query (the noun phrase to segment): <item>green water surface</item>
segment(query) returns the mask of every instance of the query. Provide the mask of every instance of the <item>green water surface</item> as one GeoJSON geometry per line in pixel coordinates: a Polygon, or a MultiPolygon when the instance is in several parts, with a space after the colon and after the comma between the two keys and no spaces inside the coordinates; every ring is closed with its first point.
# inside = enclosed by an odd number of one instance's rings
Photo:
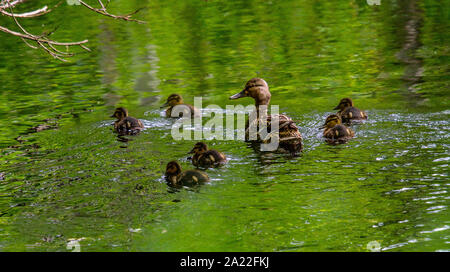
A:
{"type": "MultiPolygon", "coordinates": [[[[40,51],[28,47],[19,39],[0,32],[0,251],[71,251],[67,244],[76,238],[83,251],[368,251],[367,244],[375,240],[383,251],[450,251],[449,177],[450,141],[449,1],[420,0],[406,1],[381,1],[381,5],[368,5],[366,1],[209,1],[208,0],[111,1],[109,8],[112,13],[123,14],[145,6],[136,16],[148,24],[119,21],[96,14],[83,7],[63,4],[43,17],[19,20],[31,32],[37,34],[59,27],[51,37],[59,41],[89,40],[90,53],[75,47],[76,56],[63,63],[40,51]],[[184,170],[193,168],[186,155],[196,140],[174,141],[171,135],[173,121],[162,117],[160,107],[171,93],[179,93],[191,104],[195,97],[202,97],[204,106],[248,105],[254,102],[248,98],[232,101],[227,98],[242,89],[246,81],[257,75],[268,82],[272,95],[271,103],[295,120],[304,138],[304,150],[300,156],[258,152],[243,141],[206,140],[210,146],[225,153],[229,160],[223,168],[207,170],[212,182],[196,188],[171,189],[164,181],[163,172],[168,161],[179,160],[184,170]],[[332,146],[325,143],[319,128],[342,97],[352,97],[356,106],[368,112],[369,120],[353,127],[357,136],[345,145],[332,146]],[[112,130],[113,120],[109,117],[117,106],[124,106],[145,124],[144,132],[120,142],[112,130]],[[48,125],[54,129],[33,132],[38,125],[48,125]]],[[[0,16],[0,25],[17,29],[9,17],[0,16]]],[[[57,1],[28,2],[24,7],[37,8],[57,1]]]]}

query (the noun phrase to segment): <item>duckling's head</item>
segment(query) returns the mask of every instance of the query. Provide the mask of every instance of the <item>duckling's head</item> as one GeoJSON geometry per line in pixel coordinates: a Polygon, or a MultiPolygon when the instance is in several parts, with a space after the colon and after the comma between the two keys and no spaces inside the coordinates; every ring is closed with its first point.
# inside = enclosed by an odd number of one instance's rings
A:
{"type": "Polygon", "coordinates": [[[180,164],[176,161],[170,161],[167,165],[165,175],[168,176],[175,176],[180,174],[181,172],[181,168],[180,164]]]}
{"type": "Polygon", "coordinates": [[[123,108],[124,107],[119,107],[118,109],[117,107],[114,113],[111,117],[115,117],[120,120],[128,116],[128,112],[127,109],[123,108]]]}
{"type": "Polygon", "coordinates": [[[258,105],[268,105],[270,101],[271,95],[268,85],[264,79],[260,78],[253,78],[247,82],[244,89],[240,92],[230,97],[231,101],[232,100],[244,97],[251,97],[255,100],[255,104],[258,105]]]}
{"type": "Polygon", "coordinates": [[[201,154],[209,150],[208,149],[208,148],[206,144],[202,142],[199,142],[195,144],[193,148],[188,154],[194,153],[197,154],[201,154]]]}
{"type": "Polygon", "coordinates": [[[348,107],[353,107],[353,102],[351,98],[345,98],[341,99],[339,104],[334,109],[334,110],[338,110],[338,109],[342,111],[343,110],[347,108],[348,107]]]}
{"type": "Polygon", "coordinates": [[[331,114],[333,115],[329,115],[326,119],[325,124],[321,126],[321,129],[326,128],[332,128],[337,125],[342,123],[340,116],[339,116],[335,114],[331,114]]]}
{"type": "Polygon", "coordinates": [[[175,94],[171,94],[168,98],[166,102],[160,107],[163,108],[168,106],[172,106],[172,107],[176,105],[183,104],[183,100],[181,96],[182,95],[175,94]]]}

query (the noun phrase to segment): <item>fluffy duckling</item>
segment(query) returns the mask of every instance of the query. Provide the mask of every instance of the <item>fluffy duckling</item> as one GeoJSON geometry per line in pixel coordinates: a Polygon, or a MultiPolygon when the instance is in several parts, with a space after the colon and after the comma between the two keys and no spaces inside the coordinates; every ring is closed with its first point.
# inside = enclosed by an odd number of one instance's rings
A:
{"type": "MultiPolygon", "coordinates": [[[[293,154],[295,154],[302,151],[303,146],[302,141],[302,137],[296,125],[291,118],[282,114],[278,114],[279,130],[279,150],[283,150],[293,154]]],[[[261,78],[253,78],[248,81],[242,91],[230,97],[231,100],[249,96],[255,100],[257,115],[256,122],[260,119],[259,112],[260,106],[264,105],[268,107],[270,101],[271,95],[268,84],[261,78]]],[[[270,134],[270,125],[275,116],[276,115],[269,115],[265,114],[267,117],[267,127],[270,134]]],[[[247,131],[250,126],[248,121],[246,125],[247,131]]],[[[257,138],[259,142],[265,142],[265,140],[257,138]]],[[[246,135],[246,139],[248,139],[248,135],[246,135]]],[[[253,122],[251,126],[255,125],[253,122]]]]}
{"type": "Polygon", "coordinates": [[[193,148],[188,154],[194,153],[194,156],[192,158],[192,162],[194,166],[203,168],[216,167],[220,166],[226,163],[226,158],[224,154],[216,150],[210,150],[206,144],[202,142],[199,142],[195,144],[193,148]]]}
{"type": "Polygon", "coordinates": [[[365,112],[358,109],[353,106],[353,102],[351,98],[345,98],[341,99],[339,104],[333,109],[335,110],[339,110],[337,114],[338,115],[339,115],[344,123],[349,123],[353,120],[363,120],[367,119],[367,115],[365,112]]]}
{"type": "Polygon", "coordinates": [[[117,107],[114,113],[111,117],[113,117],[117,118],[117,119],[114,124],[114,130],[120,134],[121,135],[133,135],[139,133],[144,127],[144,126],[141,121],[133,117],[128,116],[128,110],[122,107],[118,108],[117,107]]]}
{"type": "Polygon", "coordinates": [[[184,116],[191,116],[191,118],[196,117],[200,117],[200,113],[198,109],[197,109],[193,106],[188,104],[184,104],[183,98],[180,95],[176,94],[171,94],[168,98],[166,102],[161,107],[161,108],[168,107],[165,112],[166,113],[166,117],[174,117],[176,118],[184,116]],[[178,111],[183,111],[178,114],[179,115],[172,116],[172,111],[173,111],[176,106],[178,111]]]}
{"type": "Polygon", "coordinates": [[[323,136],[325,137],[327,142],[335,144],[344,143],[348,141],[350,139],[355,135],[354,131],[342,124],[342,122],[340,116],[336,114],[332,114],[327,117],[325,123],[321,128],[324,128],[323,136]]]}
{"type": "Polygon", "coordinates": [[[176,161],[170,161],[166,167],[165,178],[169,185],[174,187],[189,186],[194,186],[203,183],[211,181],[208,176],[205,172],[197,170],[190,170],[182,171],[180,164],[176,161]]]}

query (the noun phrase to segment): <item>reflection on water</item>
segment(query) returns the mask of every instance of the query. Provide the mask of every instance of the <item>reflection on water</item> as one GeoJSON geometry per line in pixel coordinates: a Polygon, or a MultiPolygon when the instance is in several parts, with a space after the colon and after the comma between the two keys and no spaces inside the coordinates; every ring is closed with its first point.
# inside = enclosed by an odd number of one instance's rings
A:
{"type": "MultiPolygon", "coordinates": [[[[250,1],[216,2],[206,1],[170,2],[153,0],[144,16],[149,25],[128,24],[91,16],[83,11],[75,18],[55,11],[54,18],[65,18],[68,25],[78,25],[69,32],[54,33],[62,38],[89,38],[94,54],[81,54],[70,64],[54,62],[24,46],[20,40],[2,39],[0,43],[0,164],[0,251],[67,251],[67,244],[77,240],[82,251],[366,251],[369,242],[377,241],[383,251],[447,251],[450,221],[448,210],[449,191],[448,166],[449,161],[448,36],[443,34],[448,27],[445,12],[449,7],[435,1],[396,1],[371,7],[364,2],[348,3],[284,1],[280,2],[250,1]],[[172,93],[180,93],[191,105],[195,96],[202,96],[204,106],[212,104],[225,108],[229,96],[241,90],[244,83],[254,76],[264,77],[271,87],[272,103],[296,121],[304,140],[304,151],[297,157],[275,153],[262,153],[243,141],[209,140],[207,145],[225,153],[229,162],[221,168],[206,170],[212,182],[196,188],[172,189],[165,183],[164,172],[167,161],[178,160],[184,169],[193,169],[187,153],[196,141],[174,141],[170,132],[175,120],[161,117],[160,103],[172,93]],[[342,97],[352,97],[358,107],[367,111],[369,120],[352,126],[356,136],[344,145],[327,145],[319,128],[342,97]],[[141,119],[145,128],[139,135],[116,137],[109,116],[118,105],[128,108],[131,115],[141,119]],[[20,48],[17,54],[11,53],[11,48],[20,48]]],[[[132,10],[141,1],[125,1],[121,8],[132,10]]],[[[243,105],[253,104],[252,100],[242,100],[243,105]]]]}

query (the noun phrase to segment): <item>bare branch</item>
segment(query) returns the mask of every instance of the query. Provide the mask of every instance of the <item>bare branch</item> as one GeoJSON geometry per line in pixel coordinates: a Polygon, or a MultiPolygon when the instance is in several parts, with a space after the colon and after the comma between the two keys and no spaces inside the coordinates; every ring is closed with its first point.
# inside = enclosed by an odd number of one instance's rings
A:
{"type": "Polygon", "coordinates": [[[0,13],[7,16],[21,18],[26,18],[35,17],[43,15],[52,11],[52,9],[48,9],[48,7],[46,6],[42,7],[44,8],[39,9],[29,12],[19,14],[7,12],[0,8],[0,13]]]}
{"type": "Polygon", "coordinates": [[[81,47],[87,51],[91,52],[91,49],[90,49],[81,43],[79,44],[80,46],[81,47]]]}
{"type": "Polygon", "coordinates": [[[0,5],[0,9],[3,9],[11,7],[11,8],[16,6],[17,5],[26,1],[27,0],[18,0],[11,2],[9,0],[5,0],[6,4],[0,5]]]}
{"type": "Polygon", "coordinates": [[[88,42],[88,40],[86,40],[75,42],[59,42],[51,40],[41,37],[30,34],[25,34],[17,32],[10,30],[9,29],[2,26],[0,26],[0,31],[16,36],[29,40],[46,43],[46,44],[50,44],[60,46],[71,46],[78,45],[88,51],[85,47],[80,45],[84,44],[88,42]]]}
{"type": "Polygon", "coordinates": [[[103,15],[106,16],[111,17],[115,19],[120,19],[128,21],[133,21],[138,23],[145,24],[146,22],[139,20],[131,18],[131,15],[135,14],[138,10],[133,13],[126,15],[115,15],[108,13],[104,5],[101,0],[98,0],[102,7],[101,9],[95,8],[89,5],[83,1],[81,0],[79,0],[80,3],[87,8],[93,11],[103,15]]]}
{"type": "Polygon", "coordinates": [[[62,55],[58,53],[56,53],[47,48],[42,42],[38,41],[37,42],[41,48],[42,48],[46,51],[52,56],[55,58],[56,58],[64,62],[66,62],[68,61],[60,57],[62,56],[62,55]]]}
{"type": "Polygon", "coordinates": [[[27,40],[21,37],[21,38],[25,44],[34,49],[38,49],[38,47],[34,46],[27,42],[27,40]]]}
{"type": "MultiPolygon", "coordinates": [[[[74,53],[68,52],[64,52],[58,49],[57,46],[65,46],[67,51],[69,51],[69,47],[75,46],[79,46],[83,49],[90,52],[91,51],[85,44],[89,41],[87,40],[72,42],[59,42],[48,38],[56,29],[49,33],[44,33],[40,35],[35,35],[29,32],[18,22],[17,18],[31,18],[47,14],[62,3],[62,1],[60,2],[51,9],[46,6],[35,10],[23,13],[14,13],[13,8],[27,0],[0,0],[0,14],[7,16],[12,17],[15,23],[19,27],[20,32],[12,30],[0,25],[0,31],[21,38],[26,45],[34,49],[42,49],[55,58],[65,62],[66,60],[62,57],[69,57],[74,55],[74,53]],[[36,43],[36,46],[30,43],[29,41],[36,43]],[[9,8],[9,12],[5,10],[9,8]]],[[[139,9],[131,13],[124,15],[117,15],[111,14],[107,11],[107,7],[110,2],[109,0],[104,4],[102,0],[97,0],[101,8],[95,8],[80,0],[79,1],[82,5],[91,10],[102,15],[117,19],[128,21],[132,21],[143,24],[147,23],[130,17],[140,11],[142,9],[139,9]]]]}
{"type": "MultiPolygon", "coordinates": [[[[43,37],[36,36],[28,33],[26,34],[21,33],[10,30],[4,27],[0,26],[0,31],[8,33],[21,38],[25,41],[25,39],[35,41],[39,47],[43,49],[49,54],[55,58],[65,62],[68,60],[63,59],[62,56],[73,56],[73,53],[65,53],[56,49],[54,45],[61,46],[66,46],[66,47],[78,45],[88,51],[92,51],[83,44],[89,42],[87,40],[76,42],[70,42],[66,43],[49,40],[43,37]]],[[[38,47],[32,45],[27,42],[24,42],[29,46],[34,49],[38,49],[38,47]]]]}
{"type": "Polygon", "coordinates": [[[106,12],[106,9],[102,1],[100,0],[98,0],[98,1],[102,8],[102,10],[106,12]]]}
{"type": "MultiPolygon", "coordinates": [[[[66,62],[67,60],[63,59],[62,56],[73,56],[73,53],[63,52],[54,47],[57,46],[66,46],[66,47],[70,46],[79,45],[86,50],[87,47],[81,45],[88,42],[88,40],[86,40],[79,42],[63,43],[48,39],[47,37],[43,35],[39,36],[31,34],[26,30],[24,28],[18,21],[15,15],[12,10],[12,7],[9,7],[10,11],[10,15],[14,20],[17,26],[20,28],[23,33],[13,31],[1,26],[0,27],[0,31],[14,35],[19,37],[30,47],[34,49],[40,48],[44,49],[47,53],[56,58],[62,61],[66,62]],[[38,45],[38,47],[32,45],[24,40],[30,40],[35,41],[38,45]]],[[[57,4],[58,6],[61,2],[57,4]]],[[[44,8],[47,10],[47,7],[44,8]]]]}

